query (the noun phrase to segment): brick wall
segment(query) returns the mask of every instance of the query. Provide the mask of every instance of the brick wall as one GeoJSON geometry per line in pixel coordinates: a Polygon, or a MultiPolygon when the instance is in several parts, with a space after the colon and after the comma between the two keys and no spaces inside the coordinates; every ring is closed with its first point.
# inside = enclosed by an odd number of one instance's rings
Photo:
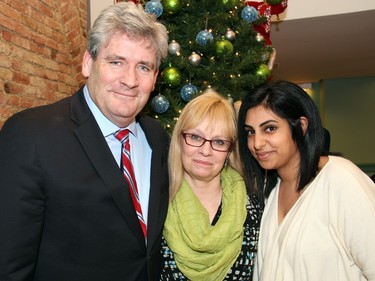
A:
{"type": "Polygon", "coordinates": [[[86,47],[87,37],[87,17],[86,0],[0,0],[0,128],[2,127],[6,119],[18,111],[28,108],[51,103],[73,94],[85,82],[81,74],[81,62],[83,53],[86,47]]]}

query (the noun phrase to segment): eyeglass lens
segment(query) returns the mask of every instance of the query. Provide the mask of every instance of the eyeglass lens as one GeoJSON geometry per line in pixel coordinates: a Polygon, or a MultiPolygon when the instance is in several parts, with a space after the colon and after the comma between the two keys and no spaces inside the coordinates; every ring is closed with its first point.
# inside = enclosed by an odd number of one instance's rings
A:
{"type": "Polygon", "coordinates": [[[183,133],[183,136],[185,140],[186,144],[197,147],[199,147],[203,146],[206,141],[209,142],[212,149],[217,151],[221,151],[223,152],[228,151],[232,144],[231,142],[226,140],[216,139],[209,140],[202,137],[198,135],[193,134],[183,133]]]}

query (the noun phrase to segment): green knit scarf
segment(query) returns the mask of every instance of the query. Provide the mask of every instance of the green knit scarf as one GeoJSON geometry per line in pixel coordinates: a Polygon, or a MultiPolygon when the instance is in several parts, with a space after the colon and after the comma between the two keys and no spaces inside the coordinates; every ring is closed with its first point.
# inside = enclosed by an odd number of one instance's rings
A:
{"type": "Polygon", "coordinates": [[[180,189],[169,206],[167,217],[164,228],[163,234],[173,254],[179,270],[190,280],[214,281],[223,280],[239,255],[242,246],[243,238],[243,228],[247,213],[246,210],[247,194],[244,182],[241,176],[234,170],[228,167],[223,170],[221,174],[221,179],[223,191],[222,200],[222,212],[220,218],[213,227],[210,223],[208,213],[185,180],[180,189]]]}

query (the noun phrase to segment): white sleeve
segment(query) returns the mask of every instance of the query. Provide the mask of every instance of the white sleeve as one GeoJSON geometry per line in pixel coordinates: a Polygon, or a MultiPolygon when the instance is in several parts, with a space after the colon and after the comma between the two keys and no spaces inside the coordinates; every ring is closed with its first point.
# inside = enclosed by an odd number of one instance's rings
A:
{"type": "Polygon", "coordinates": [[[356,266],[360,268],[367,280],[375,280],[375,183],[357,167],[349,161],[342,159],[335,165],[330,173],[330,190],[329,195],[331,204],[330,205],[331,222],[342,240],[348,258],[354,262],[356,266]]]}

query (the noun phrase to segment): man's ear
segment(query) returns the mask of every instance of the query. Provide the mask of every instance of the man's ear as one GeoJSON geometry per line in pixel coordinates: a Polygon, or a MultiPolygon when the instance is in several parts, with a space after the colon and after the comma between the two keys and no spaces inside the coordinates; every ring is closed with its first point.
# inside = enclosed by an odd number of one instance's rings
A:
{"type": "Polygon", "coordinates": [[[86,78],[88,78],[90,73],[93,60],[91,56],[87,50],[84,53],[82,63],[82,71],[81,69],[82,75],[86,78]]]}
{"type": "Polygon", "coordinates": [[[302,128],[304,134],[306,133],[308,126],[308,119],[306,117],[302,116],[303,117],[300,117],[301,128],[302,128]]]}

